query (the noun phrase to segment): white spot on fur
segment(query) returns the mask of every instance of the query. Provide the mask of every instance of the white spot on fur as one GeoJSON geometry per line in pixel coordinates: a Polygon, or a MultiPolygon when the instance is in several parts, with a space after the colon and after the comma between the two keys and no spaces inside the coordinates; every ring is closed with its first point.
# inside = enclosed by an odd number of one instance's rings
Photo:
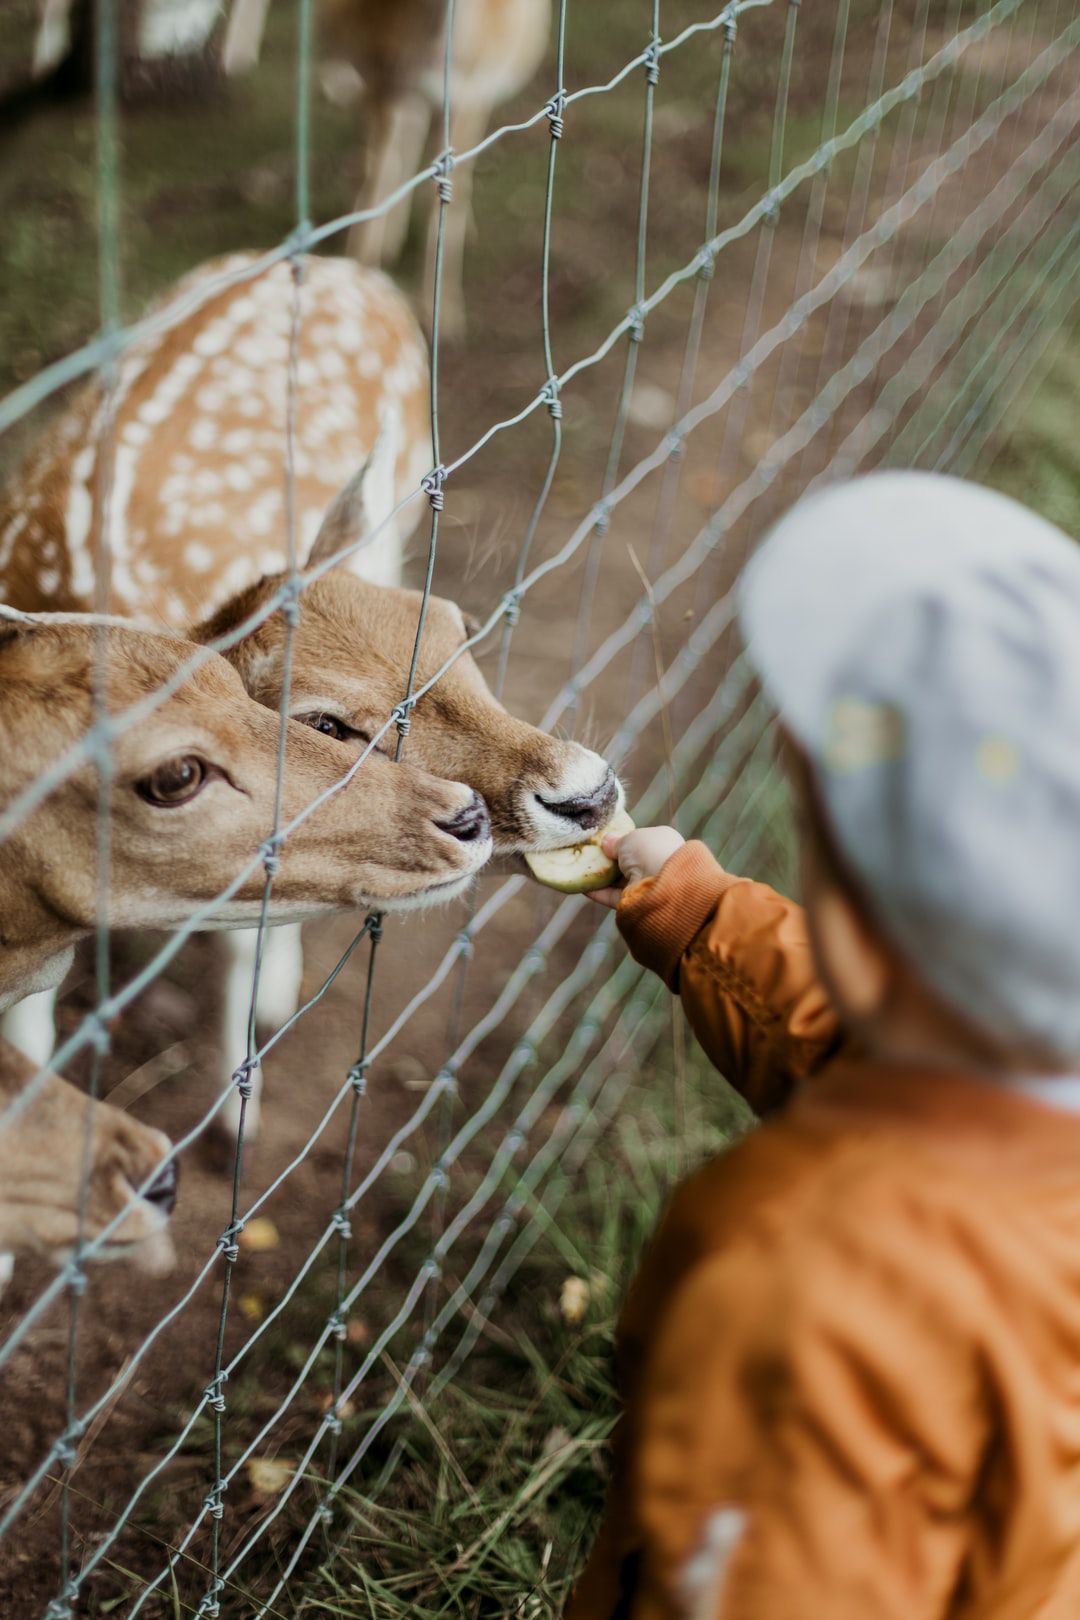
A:
{"type": "Polygon", "coordinates": [[[199,541],[193,541],[188,544],[184,551],[184,560],[189,567],[198,572],[207,572],[214,562],[214,554],[210,547],[199,541]]]}

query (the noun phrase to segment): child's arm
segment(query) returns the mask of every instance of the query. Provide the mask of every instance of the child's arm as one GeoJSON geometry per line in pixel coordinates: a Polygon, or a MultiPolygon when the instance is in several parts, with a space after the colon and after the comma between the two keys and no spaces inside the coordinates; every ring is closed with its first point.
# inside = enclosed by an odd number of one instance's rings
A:
{"type": "Polygon", "coordinates": [[[617,909],[617,923],[635,959],[656,972],[681,998],[694,1033],[714,1064],[761,1115],[781,1105],[797,1083],[816,1071],[839,1047],[842,1032],[814,966],[804,910],[764,885],[727,873],[700,842],[685,843],[673,828],[647,828],[605,842],[605,851],[617,859],[628,886],[591,897],[617,909]]]}

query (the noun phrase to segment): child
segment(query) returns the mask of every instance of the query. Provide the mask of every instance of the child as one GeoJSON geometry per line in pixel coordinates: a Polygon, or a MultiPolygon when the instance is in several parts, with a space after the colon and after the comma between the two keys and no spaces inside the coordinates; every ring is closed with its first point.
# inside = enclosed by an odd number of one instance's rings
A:
{"type": "Polygon", "coordinates": [[[723,871],[703,847],[666,828],[639,829],[612,846],[627,885],[604,895],[633,954],[675,989],[707,1054],[761,1113],[781,1112],[678,1190],[633,1284],[619,1329],[617,1364],[624,1401],[604,1525],[567,1611],[570,1620],[1078,1620],[1080,1607],[1080,552],[1057,531],[1001,496],[936,475],[886,473],[833,488],[796,506],[747,570],[740,608],[750,654],[782,717],[802,822],[805,911],[762,886],[723,871]]]}

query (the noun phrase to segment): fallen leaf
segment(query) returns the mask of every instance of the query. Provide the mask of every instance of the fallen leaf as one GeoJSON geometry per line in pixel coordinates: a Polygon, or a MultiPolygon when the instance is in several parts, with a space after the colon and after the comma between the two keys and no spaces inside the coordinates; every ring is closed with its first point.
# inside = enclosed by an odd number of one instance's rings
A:
{"type": "Polygon", "coordinates": [[[295,1465],[292,1461],[280,1458],[251,1458],[247,1464],[247,1474],[249,1483],[256,1495],[264,1499],[278,1495],[286,1487],[293,1476],[295,1465]]]}
{"type": "Polygon", "coordinates": [[[237,1302],[237,1307],[241,1315],[248,1321],[256,1322],[261,1321],[265,1313],[264,1301],[255,1293],[246,1293],[239,1296],[237,1302]]]}
{"type": "Polygon", "coordinates": [[[582,1320],[589,1304],[590,1292],[589,1284],[585,1279],[573,1276],[566,1279],[563,1284],[560,1297],[560,1312],[565,1321],[571,1324],[576,1324],[582,1320]]]}
{"type": "Polygon", "coordinates": [[[254,1218],[247,1223],[239,1235],[238,1241],[240,1247],[250,1252],[257,1253],[273,1250],[280,1246],[280,1236],[274,1222],[267,1217],[260,1216],[254,1218]]]}

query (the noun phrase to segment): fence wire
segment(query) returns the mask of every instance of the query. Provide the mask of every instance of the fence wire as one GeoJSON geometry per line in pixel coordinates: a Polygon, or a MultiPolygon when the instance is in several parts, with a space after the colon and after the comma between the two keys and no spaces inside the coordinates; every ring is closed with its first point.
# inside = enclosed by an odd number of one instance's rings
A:
{"type": "MultiPolygon", "coordinates": [[[[298,1010],[261,1041],[255,1015],[275,878],[286,841],[380,749],[408,762],[410,718],[466,652],[491,653],[492,687],[509,705],[541,707],[543,729],[602,725],[639,822],[674,815],[734,869],[787,881],[783,791],[773,767],[773,722],[735,640],[732,588],[750,547],[776,511],[814,484],[886,463],[971,473],[1074,309],[1080,286],[1078,22],[1053,0],[830,0],[632,1],[636,44],[594,81],[576,84],[574,0],[556,0],[548,58],[515,117],[461,152],[452,150],[456,0],[446,0],[437,156],[374,206],[313,223],[315,0],[295,3],[294,222],[286,239],[124,325],[119,0],[95,0],[99,329],[0,399],[0,432],[25,432],[71,382],[98,374],[106,401],[103,465],[134,348],[284,260],[290,271],[282,584],[234,629],[190,653],[167,683],[122,712],[106,712],[102,685],[89,727],[21,793],[4,793],[0,842],[32,821],[52,792],[88,762],[97,769],[98,893],[93,1005],[0,1116],[2,1132],[32,1108],[50,1073],[82,1060],[92,1094],[103,1096],[114,1027],[260,870],[262,893],[244,1056],[233,1081],[241,1106],[224,1196],[196,1213],[197,1244],[154,1297],[162,1309],[140,1340],[113,1323],[120,1351],[103,1372],[87,1362],[87,1313],[123,1310],[124,1285],[93,1270],[124,1215],[86,1234],[90,1135],[83,1144],[78,1241],[52,1276],[39,1269],[0,1327],[5,1406],[22,1402],[36,1355],[51,1369],[37,1453],[6,1461],[0,1493],[0,1570],[29,1534],[50,1594],[14,1597],[11,1615],[125,1614],[266,1615],[292,1612],[294,1575],[341,1552],[347,1487],[377,1501],[391,1482],[412,1403],[435,1403],[514,1304],[515,1284],[651,1055],[673,1036],[669,998],[622,951],[612,924],[573,899],[538,898],[520,874],[483,881],[459,915],[394,925],[367,915],[298,1010]],[[427,498],[426,539],[411,665],[400,697],[347,772],[296,814],[285,816],[285,724],[277,750],[274,821],[239,872],[119,984],[109,955],[109,790],[115,746],[205,664],[280,611],[286,620],[281,720],[287,719],[306,591],[427,498]],[[299,562],[296,484],[298,374],[308,256],[344,250],[344,233],[430,188],[435,200],[429,472],[373,531],[306,571],[299,562]],[[442,336],[445,233],[455,174],[473,165],[483,203],[473,257],[520,228],[511,182],[539,159],[545,175],[536,213],[535,311],[507,286],[520,331],[502,389],[480,388],[491,345],[449,353],[442,336]],[[470,477],[518,494],[514,553],[484,571],[480,623],[434,673],[421,677],[420,650],[431,597],[467,584],[447,528],[470,477]],[[292,1146],[250,1173],[244,1133],[254,1077],[270,1056],[279,1094],[312,1078],[322,1032],[346,1009],[354,1056],[292,1146]],[[599,317],[588,329],[565,293],[576,228],[614,192],[628,217],[606,263],[586,244],[599,317]],[[246,1233],[271,1210],[284,1239],[273,1302],[242,1312],[246,1233]],[[149,1379],[169,1381],[153,1440],[116,1458],[108,1424],[149,1379]],[[289,1468],[260,1513],[233,1507],[253,1461],[285,1453],[289,1468]],[[535,691],[533,626],[563,672],[554,691],[535,691]],[[442,948],[428,977],[406,971],[412,929],[442,948]],[[314,1242],[289,1213],[311,1198],[313,1166],[325,1191],[314,1242]],[[288,1325],[295,1356],[265,1388],[265,1370],[288,1325]],[[590,179],[609,107],[618,153],[590,179]],[[404,1054],[419,1075],[415,1106],[391,1076],[404,1054]],[[687,173],[699,220],[672,206],[687,173]],[[629,307],[613,316],[608,284],[629,289],[629,307]]],[[[228,1099],[223,1093],[175,1138],[172,1159],[198,1148],[228,1099]]],[[[94,602],[108,605],[107,558],[94,602]]]]}

